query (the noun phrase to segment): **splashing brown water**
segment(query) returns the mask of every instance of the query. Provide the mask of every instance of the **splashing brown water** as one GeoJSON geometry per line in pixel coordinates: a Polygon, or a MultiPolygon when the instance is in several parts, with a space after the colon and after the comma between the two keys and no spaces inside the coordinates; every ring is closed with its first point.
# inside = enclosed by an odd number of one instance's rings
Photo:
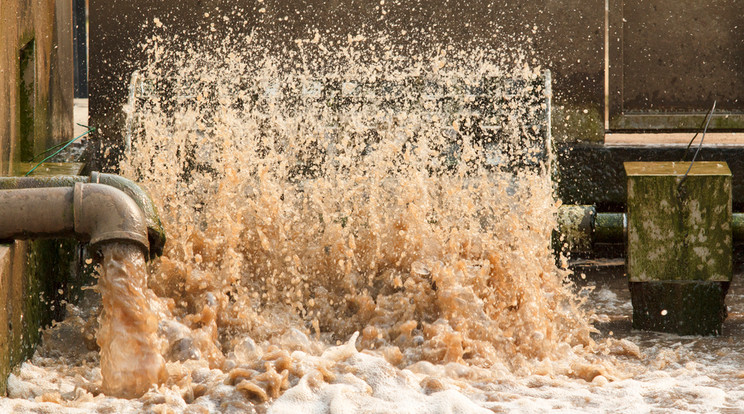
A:
{"type": "MultiPolygon", "coordinates": [[[[106,396],[105,366],[94,346],[96,299],[86,296],[81,306],[67,305],[68,319],[45,332],[44,342],[33,358],[8,377],[8,398],[0,398],[0,412],[183,412],[187,413],[272,412],[532,412],[743,411],[741,320],[717,339],[635,333],[625,324],[628,340],[591,341],[591,314],[584,313],[562,270],[556,268],[548,246],[556,208],[533,122],[542,109],[539,70],[528,66],[529,54],[504,57],[504,50],[436,48],[429,54],[411,54],[378,36],[327,39],[313,35],[272,56],[259,38],[229,39],[218,45],[165,45],[165,35],[145,46],[154,52],[129,111],[134,149],[122,165],[125,175],[139,180],[155,195],[170,238],[164,256],[146,268],[138,258],[128,271],[159,321],[155,337],[151,317],[138,326],[165,361],[166,380],[140,397],[128,400],[106,396]],[[486,101],[473,92],[486,79],[493,81],[486,101]],[[473,102],[495,108],[486,118],[473,102]]],[[[615,286],[580,293],[601,310],[621,317],[631,310],[625,279],[617,277],[615,286]]],[[[141,384],[162,380],[156,353],[147,354],[154,365],[141,384]]],[[[739,305],[743,288],[736,277],[731,289],[739,305]]],[[[98,339],[104,345],[108,334],[102,329],[98,339]]]]}
{"type": "MultiPolygon", "coordinates": [[[[453,362],[484,367],[502,365],[513,371],[532,372],[535,361],[561,359],[578,348],[592,347],[591,328],[565,283],[565,274],[555,267],[549,244],[555,211],[548,169],[530,163],[543,148],[530,126],[541,109],[539,71],[519,63],[508,67],[484,49],[465,52],[442,49],[425,56],[404,57],[382,44],[379,53],[369,51],[369,44],[380,44],[379,39],[351,38],[339,45],[325,45],[317,37],[298,44],[296,67],[268,54],[251,37],[236,46],[220,46],[216,50],[188,45],[183,53],[155,45],[152,64],[140,73],[142,96],[131,110],[136,128],[132,152],[122,165],[123,172],[144,184],[160,202],[170,240],[165,253],[153,270],[151,285],[158,296],[172,299],[174,316],[189,328],[210,332],[192,343],[213,368],[224,368],[229,353],[246,342],[273,344],[293,329],[326,344],[340,343],[360,331],[358,347],[378,351],[391,363],[402,368],[424,360],[438,365],[453,362]],[[476,95],[467,88],[482,85],[485,78],[493,86],[484,92],[493,120],[472,109],[476,95]],[[477,125],[498,124],[498,134],[487,136],[474,132],[477,125]]],[[[279,396],[279,390],[262,394],[259,399],[279,396]]]]}
{"type": "MultiPolygon", "coordinates": [[[[243,412],[270,407],[276,412],[329,411],[331,406],[350,412],[374,405],[382,412],[480,411],[507,397],[492,388],[531,375],[560,376],[601,384],[622,377],[604,353],[639,355],[630,343],[595,344],[590,335],[593,330],[550,250],[550,235],[556,220],[545,145],[535,124],[545,106],[539,69],[526,66],[526,56],[504,57],[501,52],[484,49],[458,50],[445,46],[423,55],[408,55],[382,37],[354,37],[326,42],[317,34],[276,55],[266,52],[260,38],[228,39],[218,45],[181,44],[176,47],[157,37],[150,42],[151,63],[140,71],[137,98],[127,107],[133,132],[131,153],[121,163],[122,173],[144,185],[156,200],[169,237],[163,257],[153,262],[146,277],[142,260],[124,266],[116,251],[105,252],[104,272],[123,282],[123,265],[133,285],[109,284],[122,290],[110,299],[133,298],[143,310],[150,306],[157,318],[145,315],[133,326],[106,322],[106,318],[129,318],[107,310],[97,339],[102,348],[100,380],[94,373],[72,381],[86,393],[37,395],[45,400],[119,408],[99,393],[133,396],[160,382],[164,384],[125,405],[137,411],[243,412]],[[113,356],[145,345],[166,357],[164,376],[158,353],[139,353],[137,361],[113,356]],[[113,336],[120,325],[134,328],[131,338],[113,336]],[[134,345],[115,344],[119,340],[135,341],[134,345]]],[[[106,308],[107,279],[100,280],[106,308]]],[[[18,384],[13,395],[26,395],[18,384]]]]}

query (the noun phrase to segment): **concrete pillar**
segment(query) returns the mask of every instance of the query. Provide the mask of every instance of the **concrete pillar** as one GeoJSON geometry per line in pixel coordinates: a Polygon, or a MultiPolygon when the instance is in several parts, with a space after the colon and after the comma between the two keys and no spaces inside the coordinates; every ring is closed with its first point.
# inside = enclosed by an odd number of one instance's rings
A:
{"type": "Polygon", "coordinates": [[[695,162],[690,169],[690,162],[626,162],[628,238],[627,245],[627,269],[633,305],[633,327],[637,329],[671,332],[686,335],[700,335],[719,334],[726,315],[724,300],[732,275],[732,218],[731,173],[725,162],[695,162]]]}
{"type": "Polygon", "coordinates": [[[9,174],[12,162],[29,161],[31,157],[56,144],[72,138],[73,125],[72,0],[0,0],[0,174],[9,174]]]}

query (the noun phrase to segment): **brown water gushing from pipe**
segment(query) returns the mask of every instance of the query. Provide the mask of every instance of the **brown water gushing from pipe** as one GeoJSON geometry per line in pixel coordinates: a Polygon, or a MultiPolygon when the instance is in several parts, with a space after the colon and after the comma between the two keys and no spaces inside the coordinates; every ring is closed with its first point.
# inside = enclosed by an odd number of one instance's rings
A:
{"type": "Polygon", "coordinates": [[[0,190],[0,239],[32,239],[48,237],[73,237],[89,242],[94,250],[101,249],[103,257],[98,288],[102,296],[103,306],[97,342],[101,348],[101,367],[104,391],[111,395],[130,398],[140,396],[152,386],[162,383],[167,377],[163,359],[157,346],[158,318],[150,307],[151,297],[147,297],[147,273],[143,254],[149,254],[146,220],[143,213],[133,199],[120,190],[110,186],[72,181],[69,187],[31,188],[0,190]]]}
{"type": "MultiPolygon", "coordinates": [[[[445,44],[431,54],[408,56],[397,46],[410,40],[403,34],[397,43],[357,35],[327,42],[319,33],[300,40],[284,57],[265,54],[266,43],[255,38],[227,39],[214,50],[195,44],[163,46],[163,37],[179,37],[166,30],[147,45],[152,60],[140,78],[147,82],[136,108],[128,108],[136,133],[132,153],[122,167],[124,174],[142,181],[159,204],[170,239],[162,258],[151,262],[148,284],[157,293],[148,300],[160,323],[153,345],[164,354],[167,379],[163,385],[137,399],[123,400],[102,394],[98,352],[70,351],[66,339],[90,330],[85,311],[69,305],[70,317],[45,335],[61,337],[62,347],[51,340],[9,380],[9,399],[0,399],[0,410],[69,412],[360,412],[364,411],[420,413],[440,412],[655,411],[741,411],[743,366],[738,326],[728,338],[639,337],[637,333],[624,332],[640,346],[626,340],[592,341],[590,320],[547,248],[557,206],[545,172],[535,174],[518,168],[504,171],[479,168],[500,156],[507,161],[534,156],[536,148],[520,140],[533,131],[523,120],[541,108],[537,101],[514,99],[534,95],[530,87],[497,91],[492,102],[510,115],[498,123],[519,150],[508,154],[488,153],[465,123],[454,125],[445,113],[460,110],[471,97],[453,94],[448,107],[420,101],[413,89],[401,89],[403,98],[418,103],[403,111],[386,105],[383,99],[341,109],[313,94],[313,79],[364,82],[406,80],[406,74],[452,87],[490,76],[503,80],[536,77],[529,55],[505,65],[502,49],[457,50],[445,44]],[[447,141],[459,127],[461,164],[449,164],[447,141]]],[[[619,288],[601,289],[590,297],[616,315],[631,311],[619,288]]],[[[159,380],[158,363],[144,375],[159,380]]],[[[219,43],[224,34],[217,32],[211,40],[219,43]]]]}
{"type": "Polygon", "coordinates": [[[100,325],[97,336],[97,342],[101,350],[100,355],[103,391],[109,395],[127,398],[139,397],[154,385],[163,383],[167,378],[164,360],[160,353],[156,334],[158,327],[158,318],[151,308],[150,299],[147,294],[147,270],[142,251],[138,246],[121,243],[108,243],[101,246],[103,257],[100,268],[101,272],[97,288],[102,296],[103,310],[99,319],[100,325]]]}

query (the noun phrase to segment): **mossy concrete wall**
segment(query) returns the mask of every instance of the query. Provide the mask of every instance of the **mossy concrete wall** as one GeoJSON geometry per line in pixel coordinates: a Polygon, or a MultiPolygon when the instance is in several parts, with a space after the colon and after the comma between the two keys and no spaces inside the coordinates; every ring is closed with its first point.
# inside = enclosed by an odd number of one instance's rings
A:
{"type": "Polygon", "coordinates": [[[732,231],[731,172],[724,162],[696,162],[691,167],[689,162],[628,162],[625,166],[628,181],[627,206],[628,239],[627,244],[627,270],[633,308],[633,328],[675,333],[682,335],[718,335],[726,315],[725,298],[732,276],[732,231]]]}
{"type": "Polygon", "coordinates": [[[63,240],[54,239],[30,242],[18,241],[10,245],[0,245],[0,299],[3,303],[0,307],[0,394],[5,392],[7,378],[13,367],[32,356],[36,346],[40,341],[42,329],[51,324],[53,320],[59,320],[63,317],[64,303],[73,301],[78,293],[73,287],[80,281],[79,270],[83,265],[78,258],[79,245],[73,240],[63,240]]]}
{"type": "MultiPolygon", "coordinates": [[[[29,161],[35,155],[58,143],[71,139],[73,130],[72,4],[71,0],[0,0],[0,175],[10,175],[18,161],[29,161]]],[[[40,337],[40,329],[62,312],[61,299],[69,290],[66,285],[71,276],[77,243],[67,241],[48,240],[35,242],[18,242],[8,245],[0,245],[0,392],[4,393],[8,374],[11,368],[31,355],[40,337]]]]}
{"type": "Polygon", "coordinates": [[[725,163],[707,162],[696,162],[690,169],[690,162],[631,162],[625,164],[628,181],[627,204],[628,229],[627,256],[627,269],[630,282],[673,280],[686,280],[730,282],[732,277],[732,239],[731,172],[725,163]]]}
{"type": "Polygon", "coordinates": [[[0,174],[8,174],[11,163],[19,161],[26,161],[55,144],[72,139],[73,127],[72,0],[0,0],[0,174]]]}

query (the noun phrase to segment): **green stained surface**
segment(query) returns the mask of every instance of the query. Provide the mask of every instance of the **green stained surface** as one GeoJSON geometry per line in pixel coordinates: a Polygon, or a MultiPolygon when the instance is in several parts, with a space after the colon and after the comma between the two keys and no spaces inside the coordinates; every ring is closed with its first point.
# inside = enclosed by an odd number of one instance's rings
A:
{"type": "Polygon", "coordinates": [[[683,177],[690,163],[660,162],[641,163],[624,163],[628,181],[627,199],[628,231],[627,257],[628,273],[631,282],[673,280],[730,281],[732,276],[732,229],[731,174],[725,163],[711,162],[695,163],[688,177],[683,177]]]}
{"type": "Polygon", "coordinates": [[[591,251],[593,243],[592,224],[592,220],[596,215],[596,211],[593,206],[581,205],[579,206],[561,206],[557,214],[558,228],[554,233],[552,243],[556,252],[586,252],[591,251]]]}
{"type": "Polygon", "coordinates": [[[595,215],[594,232],[594,237],[596,242],[603,243],[622,243],[624,239],[625,215],[621,213],[599,213],[595,215]]]}
{"type": "MultiPolygon", "coordinates": [[[[77,175],[81,172],[84,165],[83,163],[65,163],[47,162],[40,166],[29,175],[36,176],[77,175]]],[[[25,162],[21,162],[19,163],[13,163],[11,166],[12,176],[23,176],[34,167],[38,164],[37,163],[25,162]]]]}
{"type": "MultiPolygon", "coordinates": [[[[654,114],[635,114],[631,115],[625,114],[613,117],[610,121],[610,128],[618,130],[652,130],[656,129],[698,131],[705,122],[706,113],[688,114],[672,114],[666,115],[658,113],[654,114]]],[[[744,128],[744,117],[737,114],[727,114],[723,116],[715,116],[711,118],[708,131],[715,129],[739,129],[744,128]]]]}
{"type": "Polygon", "coordinates": [[[551,109],[551,113],[552,135],[557,143],[570,143],[580,141],[602,143],[604,142],[604,136],[603,119],[604,115],[601,111],[601,107],[597,107],[591,104],[573,105],[554,105],[551,109]]]}
{"type": "Polygon", "coordinates": [[[734,213],[732,217],[732,227],[733,239],[738,243],[742,243],[744,240],[744,213],[734,213]]]}
{"type": "Polygon", "coordinates": [[[30,160],[33,156],[35,136],[35,123],[38,118],[36,113],[36,99],[35,76],[36,65],[35,58],[35,43],[31,39],[19,52],[20,75],[18,89],[20,95],[18,104],[20,128],[19,141],[20,146],[19,151],[21,160],[30,160]]]}

